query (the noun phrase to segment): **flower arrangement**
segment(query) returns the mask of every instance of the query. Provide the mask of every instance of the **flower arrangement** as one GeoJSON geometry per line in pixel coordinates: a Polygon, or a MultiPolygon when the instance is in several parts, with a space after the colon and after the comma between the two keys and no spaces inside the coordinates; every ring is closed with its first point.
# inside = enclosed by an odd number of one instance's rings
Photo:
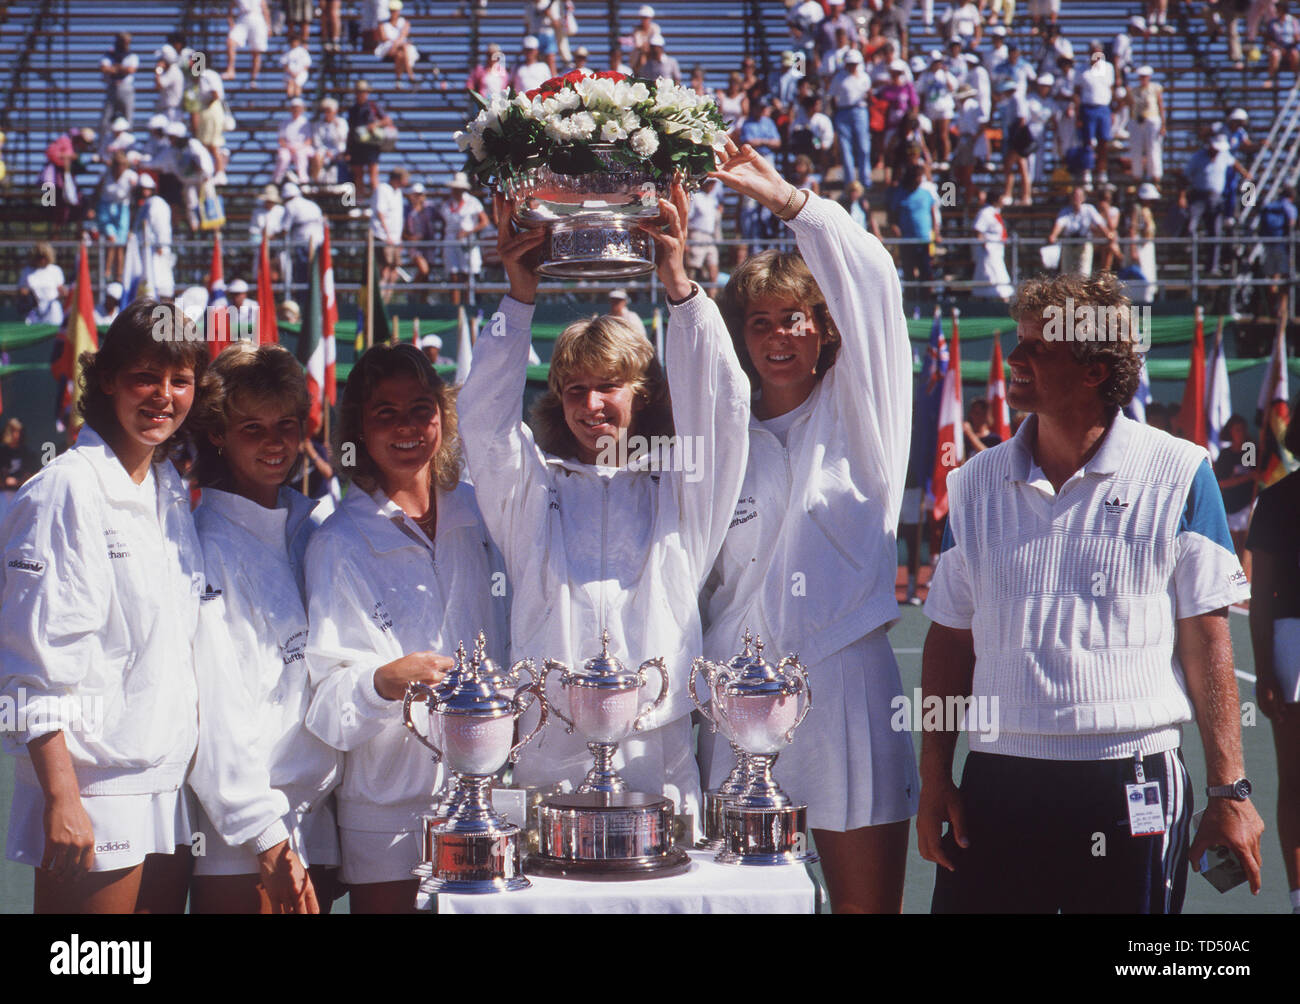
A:
{"type": "Polygon", "coordinates": [[[716,169],[715,152],[723,150],[727,129],[715,102],[663,77],[655,81],[640,80],[611,70],[591,75],[573,71],[523,94],[510,89],[488,101],[474,94],[482,109],[476,118],[453,136],[460,149],[468,154],[466,172],[483,184],[492,179],[514,179],[543,164],[558,174],[579,175],[603,170],[608,159],[651,172],[655,181],[666,181],[678,170],[690,176],[716,169]]]}

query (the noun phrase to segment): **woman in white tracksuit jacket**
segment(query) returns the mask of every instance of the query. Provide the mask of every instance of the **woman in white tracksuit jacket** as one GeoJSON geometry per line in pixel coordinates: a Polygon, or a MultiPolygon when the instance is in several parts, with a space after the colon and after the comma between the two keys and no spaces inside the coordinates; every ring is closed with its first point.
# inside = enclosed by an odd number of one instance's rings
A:
{"type": "MultiPolygon", "coordinates": [[[[900,910],[909,818],[915,813],[919,787],[911,737],[891,728],[892,703],[902,684],[886,633],[897,617],[895,537],[910,441],[912,362],[896,269],[886,249],[831,201],[793,190],[761,157],[730,144],[720,177],[738,190],[783,211],[797,239],[799,254],[757,256],[734,273],[722,298],[722,311],[757,390],[749,430],[749,462],[737,508],[705,595],[705,654],[722,661],[739,651],[744,630],[761,635],[771,660],[796,651],[809,671],[814,697],[812,710],[778,763],[777,778],[791,795],[808,803],[808,817],[836,910],[900,910]]],[[[701,757],[710,788],[720,783],[734,762],[729,747],[717,734],[701,739],[701,757]]]]}
{"type": "MultiPolygon", "coordinates": [[[[646,434],[635,419],[665,388],[649,342],[607,318],[576,323],[562,335],[551,365],[551,398],[559,440],[573,447],[565,457],[544,451],[519,419],[537,278],[535,270],[542,231],[502,229],[499,245],[511,288],[486,335],[479,339],[460,403],[467,462],[489,531],[502,549],[513,598],[511,612],[512,656],[557,659],[573,669],[601,651],[601,630],[609,631],[610,653],[632,668],[653,657],[664,657],[670,678],[668,697],[646,731],[622,741],[615,764],[631,789],[673,797],[677,810],[698,820],[701,794],[693,747],[688,673],[702,642],[697,596],[726,531],[744,468],[748,386],[714,303],[686,278],[683,263],[687,196],[677,187],[672,202],[660,201],[666,231],[652,231],[659,248],[659,271],[670,302],[666,366],[677,442],[658,470],[632,469],[609,447],[621,436],[646,434]],[[599,372],[582,372],[573,361],[600,358],[599,372]]],[[[513,777],[525,784],[580,783],[593,762],[583,739],[552,725],[523,754],[513,777]]],[[[548,698],[567,709],[557,674],[550,679],[548,698]]],[[[500,199],[496,218],[508,220],[514,206],[500,199]]],[[[642,700],[658,694],[653,673],[642,700]]]]}
{"type": "Polygon", "coordinates": [[[199,745],[188,783],[200,800],[199,830],[206,835],[201,855],[196,847],[192,910],[202,913],[329,912],[339,858],[337,833],[329,796],[341,775],[342,755],[307,730],[305,719],[312,694],[305,659],[308,626],[304,582],[305,551],[315,525],[312,501],[291,488],[310,404],[301,364],[282,346],[235,342],[210,366],[208,404],[195,420],[202,502],[195,514],[207,579],[201,612],[205,630],[198,660],[200,704],[199,745]]]}
{"type": "Polygon", "coordinates": [[[197,717],[194,647],[204,577],[187,491],[168,457],[179,442],[207,361],[206,347],[192,340],[156,341],[153,336],[153,301],[138,301],[118,315],[97,352],[81,356],[84,390],[78,408],[86,422],[74,446],[22,486],[0,530],[5,559],[0,572],[0,607],[4,652],[0,672],[0,698],[16,712],[15,729],[4,733],[5,749],[18,757],[6,849],[8,859],[35,866],[34,907],[37,912],[182,912],[190,873],[190,819],[182,784],[196,745],[197,717]]]}
{"type": "Polygon", "coordinates": [[[310,730],[345,755],[343,782],[337,793],[343,881],[350,887],[351,912],[412,912],[418,886],[410,871],[421,859],[421,819],[444,780],[443,768],[402,724],[402,699],[408,682],[437,683],[444,674],[460,641],[471,651],[478,632],[485,632],[489,657],[504,662],[507,609],[505,579],[478,511],[473,488],[459,480],[460,466],[454,396],[419,350],[407,344],[371,348],[350,373],[341,408],[337,455],[353,477],[341,506],[314,535],[306,553],[309,627],[307,660],[315,691],[307,720],[310,730]]]}

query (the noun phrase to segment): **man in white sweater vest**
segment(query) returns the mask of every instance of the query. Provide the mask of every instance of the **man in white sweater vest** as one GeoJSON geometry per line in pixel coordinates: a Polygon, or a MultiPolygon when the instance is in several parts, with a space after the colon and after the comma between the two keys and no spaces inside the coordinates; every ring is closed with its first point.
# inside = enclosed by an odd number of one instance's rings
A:
{"type": "Polygon", "coordinates": [[[1009,405],[1031,414],[1012,440],[976,456],[949,476],[950,514],[943,550],[925,609],[932,622],[923,654],[923,693],[951,707],[968,696],[996,725],[971,739],[959,789],[951,778],[959,724],[923,734],[918,835],[921,855],[937,864],[934,912],[1060,912],[1172,913],[1181,911],[1188,864],[1214,845],[1231,847],[1258,892],[1262,822],[1250,802],[1241,749],[1239,707],[1227,613],[1249,590],[1231,544],[1220,494],[1203,448],[1126,419],[1120,411],[1137,386],[1140,361],[1127,303],[1113,274],[1066,276],[1027,282],[1012,307],[1020,341],[1010,356],[1009,405]],[[1188,847],[1193,797],[1179,750],[1182,724],[1195,717],[1206,749],[1209,807],[1188,847]]]}

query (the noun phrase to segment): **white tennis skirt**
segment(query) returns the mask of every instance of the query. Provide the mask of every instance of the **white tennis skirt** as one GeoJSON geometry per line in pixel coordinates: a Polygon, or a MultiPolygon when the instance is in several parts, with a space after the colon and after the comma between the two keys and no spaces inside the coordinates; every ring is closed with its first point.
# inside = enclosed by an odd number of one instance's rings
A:
{"type": "MultiPolygon", "coordinates": [[[[194,812],[187,789],[180,788],[155,794],[107,795],[80,796],[91,822],[95,843],[91,872],[104,872],[133,867],[143,863],[147,854],[171,854],[190,845],[194,812]]],[[[43,817],[45,798],[40,786],[15,779],[5,857],[9,860],[39,868],[44,854],[45,840],[43,817]]]]}
{"type": "Polygon", "coordinates": [[[391,832],[373,832],[339,827],[338,832],[342,866],[340,878],[343,883],[350,885],[369,884],[414,879],[412,871],[423,859],[423,834],[418,830],[391,832]]]}
{"type": "Polygon", "coordinates": [[[1283,700],[1287,703],[1300,703],[1300,618],[1282,618],[1274,621],[1274,664],[1283,700]]]}
{"type": "MultiPolygon", "coordinates": [[[[891,729],[892,703],[902,692],[901,678],[884,626],[808,669],[814,705],[775,764],[774,777],[788,795],[807,804],[809,828],[839,832],[905,820],[916,814],[920,785],[911,733],[891,729]]],[[[735,762],[729,743],[705,725],[700,736],[701,771],[710,789],[720,786],[735,762]]]]}
{"type": "MultiPolygon", "coordinates": [[[[333,805],[333,798],[329,798],[306,814],[291,813],[290,846],[305,866],[338,866],[340,862],[338,830],[333,805]]],[[[257,856],[245,846],[230,846],[220,836],[199,803],[195,808],[200,830],[206,835],[203,854],[195,856],[194,875],[256,875],[260,873],[257,856]]]]}

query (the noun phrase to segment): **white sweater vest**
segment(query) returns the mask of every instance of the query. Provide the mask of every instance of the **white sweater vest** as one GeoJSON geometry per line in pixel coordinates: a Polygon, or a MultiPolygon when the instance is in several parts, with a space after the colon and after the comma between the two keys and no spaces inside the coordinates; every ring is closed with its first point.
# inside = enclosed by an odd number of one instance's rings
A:
{"type": "Polygon", "coordinates": [[[993,742],[972,742],[972,749],[1008,755],[1061,760],[1105,759],[1177,748],[1181,724],[1194,718],[1175,651],[1176,613],[1173,574],[1179,551],[1177,535],[1194,473],[1205,458],[1203,449],[1137,423],[1126,423],[1127,445],[1106,468],[1070,481],[1055,497],[1025,483],[1031,461],[1023,442],[1011,442],[979,454],[949,477],[952,534],[965,562],[976,605],[972,628],[976,657],[972,694],[995,699],[1000,733],[993,742]]]}

